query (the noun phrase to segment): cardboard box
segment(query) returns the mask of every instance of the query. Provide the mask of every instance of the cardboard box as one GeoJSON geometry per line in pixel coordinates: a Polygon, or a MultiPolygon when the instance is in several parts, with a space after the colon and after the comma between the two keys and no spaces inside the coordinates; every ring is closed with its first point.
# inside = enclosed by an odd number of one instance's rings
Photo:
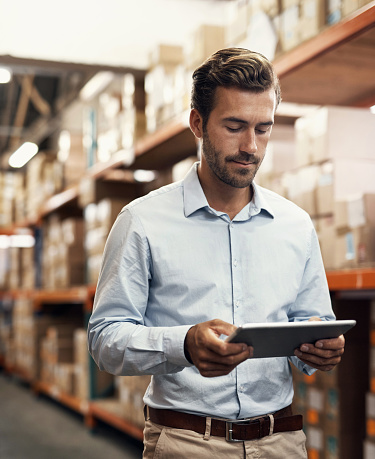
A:
{"type": "Polygon", "coordinates": [[[336,201],[334,206],[335,220],[335,226],[340,232],[345,231],[363,226],[375,226],[375,194],[365,194],[363,195],[353,196],[344,201],[336,201]]]}
{"type": "Polygon", "coordinates": [[[311,458],[315,459],[323,459],[324,449],[324,433],[323,429],[315,426],[308,425],[305,429],[306,433],[306,447],[307,445],[309,459],[311,458]]]}
{"type": "Polygon", "coordinates": [[[301,0],[300,5],[300,37],[301,41],[306,40],[318,34],[325,24],[325,0],[301,0]]]}
{"type": "Polygon", "coordinates": [[[321,426],[324,420],[325,394],[324,390],[314,386],[307,387],[307,417],[306,422],[310,425],[319,425],[321,426]]]}
{"type": "Polygon", "coordinates": [[[365,440],[363,446],[363,459],[373,459],[375,456],[375,441],[365,440]]]}
{"type": "Polygon", "coordinates": [[[363,226],[351,230],[342,234],[337,234],[335,242],[335,268],[339,269],[347,267],[359,267],[372,266],[375,262],[375,227],[363,226]]]}
{"type": "Polygon", "coordinates": [[[178,45],[158,44],[152,51],[150,54],[150,67],[153,67],[157,65],[176,65],[183,64],[185,60],[184,48],[178,45]]]}
{"type": "Polygon", "coordinates": [[[329,26],[338,22],[342,19],[342,0],[327,0],[326,5],[326,22],[329,26]]]}
{"type": "Polygon", "coordinates": [[[74,364],[60,364],[56,365],[54,374],[55,378],[54,383],[59,390],[66,394],[73,395],[74,393],[74,364]]]}
{"type": "Polygon", "coordinates": [[[329,159],[350,159],[352,163],[359,159],[375,160],[375,149],[371,140],[371,134],[375,128],[375,118],[371,112],[367,109],[352,107],[339,107],[327,106],[318,108],[296,122],[296,130],[304,132],[298,132],[296,149],[299,156],[300,150],[307,150],[307,154],[314,162],[318,162],[329,159]],[[354,129],[363,132],[359,140],[354,139],[351,133],[354,129]]]}
{"type": "Polygon", "coordinates": [[[360,4],[359,0],[342,0],[342,16],[344,17],[352,13],[357,10],[360,6],[360,4]]]}
{"type": "Polygon", "coordinates": [[[125,419],[140,427],[144,427],[144,421],[143,406],[144,408],[143,397],[145,392],[150,382],[151,377],[147,375],[143,376],[119,377],[116,379],[119,401],[122,407],[122,412],[125,419]]]}
{"type": "Polygon", "coordinates": [[[324,426],[324,443],[325,441],[324,447],[325,459],[340,459],[340,447],[342,444],[340,436],[340,426],[338,420],[332,421],[326,419],[324,426]]]}
{"type": "Polygon", "coordinates": [[[287,51],[297,46],[301,41],[300,26],[299,5],[295,5],[284,9],[280,15],[280,40],[281,46],[283,51],[287,51]]]}
{"type": "Polygon", "coordinates": [[[333,164],[330,162],[326,162],[320,166],[316,189],[316,206],[318,215],[325,215],[330,214],[334,212],[334,173],[333,164]]]}
{"type": "Polygon", "coordinates": [[[227,26],[211,25],[207,24],[203,24],[197,28],[193,34],[191,43],[192,43],[188,58],[188,67],[194,69],[206,60],[211,55],[215,52],[228,46],[228,31],[227,26]]]}

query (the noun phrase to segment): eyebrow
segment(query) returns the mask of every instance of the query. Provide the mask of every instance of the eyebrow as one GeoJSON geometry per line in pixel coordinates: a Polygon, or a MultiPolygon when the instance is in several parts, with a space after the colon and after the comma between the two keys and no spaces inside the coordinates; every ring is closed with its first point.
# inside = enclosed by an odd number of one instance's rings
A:
{"type": "MultiPolygon", "coordinates": [[[[233,122],[242,124],[246,125],[250,124],[248,122],[242,119],[234,117],[228,117],[223,119],[224,122],[233,122]]],[[[266,122],[261,122],[256,125],[258,126],[271,126],[275,123],[272,121],[264,121],[266,122]]]]}

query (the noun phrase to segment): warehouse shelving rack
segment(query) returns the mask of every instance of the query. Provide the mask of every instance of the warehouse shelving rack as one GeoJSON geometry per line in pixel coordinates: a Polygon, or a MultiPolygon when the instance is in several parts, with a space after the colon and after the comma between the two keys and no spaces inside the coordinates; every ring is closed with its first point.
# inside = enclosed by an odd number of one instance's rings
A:
{"type": "MultiPolygon", "coordinates": [[[[283,92],[283,100],[288,102],[367,107],[375,104],[375,54],[368,51],[375,49],[375,0],[339,23],[326,28],[322,33],[275,59],[274,64],[280,79],[283,92]]],[[[196,154],[196,142],[188,126],[188,117],[185,113],[139,141],[128,155],[134,159],[130,162],[124,160],[123,152],[116,155],[107,164],[96,164],[86,173],[90,179],[99,179],[115,169],[140,169],[163,170],[183,159],[196,154]]],[[[83,401],[62,393],[52,386],[39,381],[32,381],[29,375],[14,367],[5,367],[6,371],[15,374],[30,384],[36,393],[43,393],[84,416],[86,425],[90,428],[94,428],[97,419],[105,422],[137,439],[142,440],[142,430],[125,420],[118,414],[111,400],[94,400],[83,401]]],[[[375,266],[361,268],[326,272],[328,284],[334,298],[345,292],[371,298],[375,297],[375,266]]],[[[86,323],[91,312],[96,285],[90,285],[55,291],[37,290],[30,292],[0,292],[0,296],[15,297],[20,294],[31,295],[34,300],[35,311],[41,310],[43,303],[82,302],[86,323]]],[[[80,187],[76,185],[48,199],[40,211],[38,218],[33,221],[27,221],[9,228],[0,229],[0,233],[9,235],[17,233],[20,227],[36,227],[49,215],[66,206],[76,206],[80,187]]],[[[0,355],[0,365],[5,365],[4,360],[0,355]]]]}

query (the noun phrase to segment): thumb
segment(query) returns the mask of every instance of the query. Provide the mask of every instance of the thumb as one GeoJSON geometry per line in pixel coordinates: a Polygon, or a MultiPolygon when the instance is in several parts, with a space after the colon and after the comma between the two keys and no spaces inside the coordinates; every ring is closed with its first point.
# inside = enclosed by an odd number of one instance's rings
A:
{"type": "Polygon", "coordinates": [[[238,327],[234,325],[216,318],[215,320],[211,321],[210,326],[211,330],[218,336],[222,335],[223,334],[228,336],[232,334],[238,327]]]}

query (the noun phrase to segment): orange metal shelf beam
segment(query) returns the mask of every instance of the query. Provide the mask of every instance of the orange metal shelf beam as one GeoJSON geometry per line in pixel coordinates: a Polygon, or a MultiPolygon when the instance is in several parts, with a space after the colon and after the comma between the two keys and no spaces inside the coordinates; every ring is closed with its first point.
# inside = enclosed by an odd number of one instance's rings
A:
{"type": "Polygon", "coordinates": [[[15,365],[9,365],[5,360],[5,358],[2,359],[4,369],[6,373],[14,375],[21,379],[23,381],[30,384],[31,383],[33,378],[32,377],[27,371],[15,365]]]}
{"type": "Polygon", "coordinates": [[[340,22],[334,25],[328,27],[316,36],[298,46],[290,51],[275,59],[273,63],[278,76],[282,77],[291,72],[299,67],[304,65],[318,57],[318,56],[327,52],[368,29],[375,26],[375,1],[374,0],[340,22]]]}
{"type": "Polygon", "coordinates": [[[159,128],[153,133],[145,136],[137,142],[135,150],[135,156],[137,157],[141,156],[156,147],[161,145],[166,141],[177,135],[183,131],[188,128],[188,117],[186,111],[184,113],[159,128]]]}
{"type": "Polygon", "coordinates": [[[89,402],[85,400],[81,400],[71,395],[65,393],[60,390],[55,386],[41,381],[37,381],[33,386],[34,392],[38,393],[42,393],[52,398],[60,403],[81,414],[86,415],[89,411],[89,402]]]}
{"type": "Polygon", "coordinates": [[[54,211],[71,202],[78,197],[79,190],[77,185],[72,187],[67,189],[49,198],[42,207],[40,211],[40,217],[46,216],[54,211]]]}
{"type": "Polygon", "coordinates": [[[375,268],[365,268],[363,269],[344,270],[338,271],[329,271],[326,273],[329,287],[330,291],[345,290],[358,290],[375,289],[375,268]]]}
{"type": "Polygon", "coordinates": [[[143,430],[127,421],[119,416],[115,414],[110,412],[104,408],[94,402],[90,403],[89,417],[96,418],[100,420],[133,437],[141,441],[143,440],[143,430]]]}

